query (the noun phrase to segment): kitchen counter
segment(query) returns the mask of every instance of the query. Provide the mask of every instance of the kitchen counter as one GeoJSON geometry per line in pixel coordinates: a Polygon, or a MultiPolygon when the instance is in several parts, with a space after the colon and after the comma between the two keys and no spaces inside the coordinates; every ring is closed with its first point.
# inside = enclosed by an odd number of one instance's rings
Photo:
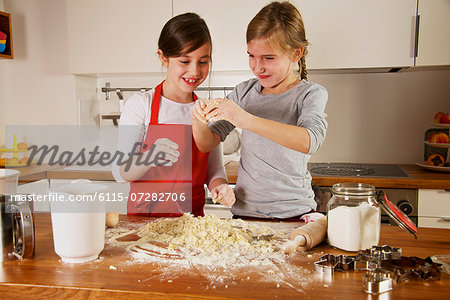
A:
{"type": "Polygon", "coordinates": [[[336,178],[332,177],[313,177],[313,182],[314,180],[318,186],[331,186],[336,183],[343,182],[358,182],[370,184],[382,188],[399,188],[422,189],[450,189],[450,173],[434,172],[426,170],[414,164],[401,164],[400,166],[411,178],[392,178],[388,177],[382,178],[362,178],[340,177],[336,178]]]}
{"type": "MultiPolygon", "coordinates": [[[[450,189],[450,173],[434,172],[428,171],[414,164],[401,164],[400,166],[411,178],[391,178],[387,177],[383,178],[347,177],[315,176],[312,180],[319,186],[331,186],[336,183],[348,182],[365,183],[370,184],[376,187],[389,188],[400,188],[423,189],[450,189]]],[[[237,178],[238,162],[232,161],[226,167],[227,174],[230,182],[235,182],[237,178]]]]}
{"type": "MultiPolygon", "coordinates": [[[[257,266],[248,266],[232,280],[227,280],[228,270],[208,268],[209,277],[195,265],[191,265],[189,269],[181,270],[177,276],[168,276],[169,265],[164,267],[158,263],[132,263],[132,258],[126,254],[124,249],[107,245],[96,261],[80,264],[62,263],[54,252],[50,218],[50,214],[36,214],[36,250],[35,257],[31,259],[9,261],[2,264],[0,275],[0,291],[2,298],[11,299],[19,297],[28,298],[88,298],[92,297],[115,298],[140,298],[165,299],[169,298],[186,299],[203,299],[207,298],[220,299],[234,298],[257,299],[315,299],[319,298],[340,299],[371,299],[375,297],[364,293],[362,286],[362,271],[356,271],[337,273],[332,277],[322,277],[314,271],[313,262],[325,253],[340,254],[349,254],[329,247],[324,242],[307,253],[296,252],[287,262],[304,270],[303,281],[296,280],[299,274],[286,274],[282,267],[277,271],[270,274],[270,279],[262,277],[265,271],[257,266]]],[[[387,244],[396,247],[401,247],[404,256],[415,256],[423,258],[429,256],[450,253],[449,229],[437,229],[419,228],[417,241],[397,227],[382,225],[380,245],[387,244]]],[[[414,279],[394,285],[394,289],[382,295],[386,299],[392,298],[417,299],[447,299],[450,292],[450,276],[442,273],[439,281],[425,281],[414,279]]],[[[125,224],[142,223],[145,218],[121,216],[119,226],[125,224]]],[[[299,223],[275,223],[279,225],[286,225],[289,231],[299,223]]]]}
{"type": "Polygon", "coordinates": [[[60,167],[60,168],[49,170],[47,173],[47,178],[50,179],[81,179],[79,178],[87,179],[95,181],[115,181],[111,171],[104,171],[82,170],[84,169],[78,170],[66,170],[60,167]]]}
{"type": "MultiPolygon", "coordinates": [[[[426,170],[414,164],[401,164],[400,166],[411,178],[372,178],[332,177],[325,176],[321,177],[313,177],[313,181],[320,186],[331,186],[336,183],[343,182],[357,182],[366,183],[383,188],[400,188],[423,189],[450,189],[450,173],[434,172],[426,170]]],[[[45,178],[54,179],[73,179],[86,178],[91,180],[106,181],[115,181],[110,171],[94,171],[86,170],[68,171],[59,166],[32,166],[18,169],[21,173],[19,180],[21,183],[30,182],[34,177],[37,180],[45,178]]],[[[237,179],[238,161],[232,161],[225,166],[228,177],[230,183],[235,183],[237,179]]]]}
{"type": "Polygon", "coordinates": [[[24,184],[48,178],[47,177],[47,173],[48,171],[61,168],[61,166],[57,165],[50,166],[50,165],[45,164],[39,165],[33,164],[32,166],[26,167],[14,168],[14,169],[19,171],[20,172],[19,179],[19,184],[24,184]]]}

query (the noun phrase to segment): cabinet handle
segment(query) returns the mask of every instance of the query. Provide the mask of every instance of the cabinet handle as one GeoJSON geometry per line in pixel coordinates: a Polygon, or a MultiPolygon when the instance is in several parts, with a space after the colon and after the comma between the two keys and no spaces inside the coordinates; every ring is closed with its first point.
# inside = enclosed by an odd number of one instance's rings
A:
{"type": "Polygon", "coordinates": [[[416,19],[415,28],[415,34],[414,51],[414,58],[417,58],[418,56],[418,52],[419,34],[420,16],[421,15],[417,15],[416,19]]]}
{"type": "Polygon", "coordinates": [[[443,216],[441,219],[444,221],[450,221],[450,216],[443,216]]]}

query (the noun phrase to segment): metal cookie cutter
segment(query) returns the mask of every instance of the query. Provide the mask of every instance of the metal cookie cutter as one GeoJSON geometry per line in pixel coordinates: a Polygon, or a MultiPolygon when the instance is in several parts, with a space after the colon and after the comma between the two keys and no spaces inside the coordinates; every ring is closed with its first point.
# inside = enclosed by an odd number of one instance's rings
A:
{"type": "Polygon", "coordinates": [[[322,256],[318,262],[314,262],[315,271],[327,275],[332,276],[334,273],[334,271],[341,271],[345,272],[349,270],[354,269],[355,261],[355,256],[347,256],[343,255],[335,256],[331,254],[327,254],[322,256]]]}
{"type": "Polygon", "coordinates": [[[361,255],[357,255],[355,260],[355,264],[354,268],[359,271],[362,270],[372,271],[378,268],[380,268],[381,264],[379,260],[369,257],[361,255]]]}
{"type": "Polygon", "coordinates": [[[431,256],[430,258],[432,262],[437,263],[441,265],[441,270],[445,273],[449,275],[450,275],[450,255],[433,255],[435,256],[431,256]]]}
{"type": "Polygon", "coordinates": [[[387,260],[400,259],[402,255],[402,249],[400,248],[395,248],[388,245],[383,245],[385,246],[374,246],[370,249],[369,249],[362,251],[362,254],[378,260],[387,260]]]}
{"type": "Polygon", "coordinates": [[[364,250],[359,252],[355,259],[355,270],[366,270],[371,271],[378,268],[382,267],[382,261],[390,260],[399,259],[401,258],[402,248],[396,248],[386,245],[382,246],[374,246],[370,249],[364,250]]]}
{"type": "Polygon", "coordinates": [[[380,294],[389,291],[393,289],[393,282],[390,276],[390,272],[382,269],[376,269],[371,271],[370,271],[363,275],[363,283],[365,292],[373,294],[380,294]]]}

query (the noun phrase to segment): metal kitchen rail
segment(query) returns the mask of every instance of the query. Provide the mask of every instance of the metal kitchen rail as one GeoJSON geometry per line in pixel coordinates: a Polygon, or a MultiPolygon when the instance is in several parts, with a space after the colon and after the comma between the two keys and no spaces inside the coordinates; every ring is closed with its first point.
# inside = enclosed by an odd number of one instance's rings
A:
{"type": "MultiPolygon", "coordinates": [[[[115,92],[120,100],[123,100],[123,97],[122,92],[130,92],[147,91],[153,89],[151,88],[146,88],[148,87],[140,88],[115,88],[110,86],[110,82],[106,82],[104,87],[102,87],[102,92],[106,93],[105,94],[105,99],[108,100],[110,99],[110,92],[115,92]]],[[[223,91],[225,95],[225,93],[234,89],[234,87],[222,87],[218,86],[220,87],[199,87],[195,90],[200,91],[209,91],[207,92],[216,91],[223,91]]]]}

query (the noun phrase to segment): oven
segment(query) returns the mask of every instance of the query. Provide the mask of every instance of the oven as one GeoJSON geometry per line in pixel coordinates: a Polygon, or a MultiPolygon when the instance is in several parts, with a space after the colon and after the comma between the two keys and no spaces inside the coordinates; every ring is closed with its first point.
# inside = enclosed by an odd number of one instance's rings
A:
{"type": "MultiPolygon", "coordinates": [[[[308,168],[313,177],[339,177],[362,178],[409,178],[410,176],[401,169],[398,165],[382,164],[339,163],[309,163],[308,168]]],[[[418,221],[418,189],[390,188],[386,188],[378,187],[377,191],[381,190],[385,192],[389,200],[393,203],[414,222],[417,227],[418,221]]],[[[327,204],[332,196],[331,186],[319,186],[313,182],[313,188],[315,195],[315,199],[317,203],[317,212],[326,213],[327,204]]],[[[383,223],[388,223],[395,226],[395,222],[387,215],[382,213],[381,219],[383,223]]]]}

